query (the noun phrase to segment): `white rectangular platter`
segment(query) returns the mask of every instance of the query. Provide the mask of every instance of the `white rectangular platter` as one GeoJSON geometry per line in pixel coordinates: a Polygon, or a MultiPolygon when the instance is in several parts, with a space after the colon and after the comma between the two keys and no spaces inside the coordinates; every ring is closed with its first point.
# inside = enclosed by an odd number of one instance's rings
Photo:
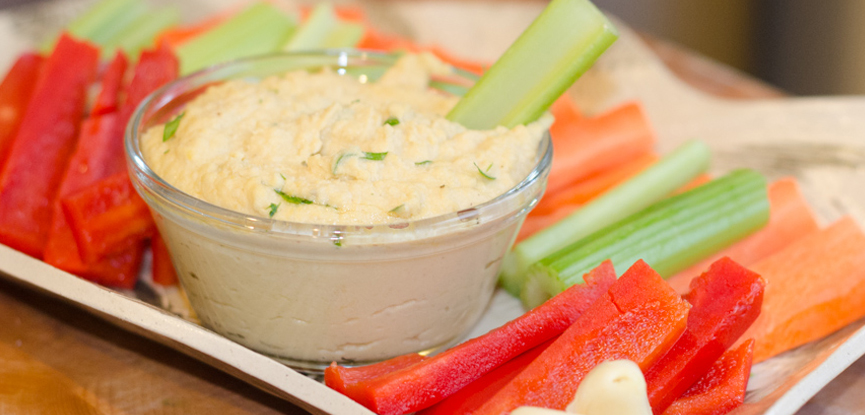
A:
{"type": "MultiPolygon", "coordinates": [[[[660,152],[665,152],[685,140],[698,137],[714,148],[714,173],[750,166],[773,178],[789,175],[797,177],[807,198],[825,223],[848,213],[862,223],[865,218],[865,192],[854,191],[865,179],[865,99],[859,97],[790,99],[758,101],[729,101],[703,95],[678,82],[634,34],[620,23],[621,39],[571,91],[581,108],[590,115],[632,98],[642,101],[660,138],[660,152]]],[[[155,289],[146,284],[134,292],[118,292],[92,284],[0,245],[0,276],[52,294],[124,328],[176,349],[285,399],[313,413],[340,415],[372,413],[314,380],[199,326],[177,291],[155,289]]],[[[373,24],[382,30],[407,36],[423,44],[437,43],[457,55],[484,61],[493,61],[545,6],[540,2],[512,1],[439,2],[423,1],[362,2],[373,24]]],[[[865,353],[865,322],[860,321],[822,340],[754,366],[746,404],[735,412],[739,414],[793,414],[826,384],[865,353]]],[[[0,12],[0,72],[5,72],[18,53],[38,43],[88,5],[86,1],[51,1],[0,12]]],[[[517,301],[499,291],[470,337],[487,331],[524,312],[517,301]]],[[[211,2],[196,0],[179,4],[189,21],[234,3],[230,0],[211,2]]]]}

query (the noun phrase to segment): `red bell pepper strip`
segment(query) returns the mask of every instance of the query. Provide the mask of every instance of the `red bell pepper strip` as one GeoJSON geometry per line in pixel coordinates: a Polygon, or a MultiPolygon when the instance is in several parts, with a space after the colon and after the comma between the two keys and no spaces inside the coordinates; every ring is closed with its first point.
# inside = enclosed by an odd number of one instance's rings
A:
{"type": "Polygon", "coordinates": [[[563,410],[572,400],[579,384],[587,373],[600,363],[608,360],[627,359],[634,361],[644,371],[650,367],[673,346],[686,327],[689,305],[655,272],[641,259],[631,267],[617,282],[547,349],[517,376],[473,414],[478,415],[503,415],[521,406],[535,406],[563,410]]]}
{"type": "Polygon", "coordinates": [[[520,373],[556,340],[552,339],[526,352],[502,365],[443,400],[428,408],[419,411],[416,415],[471,415],[520,373]]]}
{"type": "Polygon", "coordinates": [[[20,126],[38,80],[44,60],[42,56],[31,53],[25,53],[20,56],[0,84],[0,172],[2,170],[13,140],[20,126]]]}
{"type": "Polygon", "coordinates": [[[96,282],[103,280],[125,280],[131,275],[136,275],[142,254],[140,246],[131,247],[118,255],[91,263],[85,263],[80,255],[75,238],[63,212],[60,201],[63,198],[121,170],[111,161],[124,158],[122,154],[112,154],[110,142],[119,139],[115,134],[118,121],[117,114],[108,114],[87,119],[82,124],[76,149],[67,167],[59,189],[58,196],[54,202],[51,222],[44,254],[44,262],[66,271],[96,282]]]}
{"type": "Polygon", "coordinates": [[[346,395],[379,414],[386,415],[409,413],[428,407],[450,395],[499,366],[530,349],[562,333],[615,283],[615,272],[611,262],[606,261],[587,275],[586,285],[576,285],[520,317],[482,336],[472,339],[433,357],[410,367],[367,381],[358,383],[347,388],[346,395]]]}
{"type": "Polygon", "coordinates": [[[94,262],[105,257],[122,251],[139,243],[152,235],[155,229],[154,221],[146,204],[137,194],[126,172],[120,172],[61,199],[62,207],[73,232],[83,259],[87,262],[94,262]]]}
{"type": "Polygon", "coordinates": [[[751,369],[753,352],[755,341],[750,339],[738,347],[727,351],[713,364],[705,375],[664,411],[662,415],[722,415],[728,413],[743,404],[751,369]]]}
{"type": "Polygon", "coordinates": [[[164,286],[176,285],[178,282],[177,274],[170,257],[168,249],[160,233],[155,231],[151,240],[152,260],[152,278],[154,283],[164,286]]]}
{"type": "MultiPolygon", "coordinates": [[[[141,241],[152,233],[154,225],[146,206],[131,187],[128,177],[106,178],[105,183],[88,187],[91,195],[80,194],[76,196],[64,195],[64,199],[77,199],[79,203],[96,203],[88,208],[83,205],[73,206],[76,202],[70,200],[64,210],[71,226],[82,258],[85,263],[94,263],[106,257],[140,246],[141,241]],[[99,215],[101,219],[91,223],[94,215],[99,215]],[[86,212],[81,209],[91,209],[86,212]]],[[[104,147],[97,151],[105,155],[104,162],[110,173],[125,172],[123,153],[123,132],[134,110],[148,94],[177,77],[179,65],[176,58],[165,45],[157,49],[143,52],[134,72],[133,79],[127,89],[126,99],[121,107],[113,132],[109,132],[104,147]]]]}
{"type": "Polygon", "coordinates": [[[143,51],[138,62],[135,67],[133,78],[128,87],[126,97],[121,109],[121,117],[124,129],[137,106],[153,91],[177,78],[179,71],[179,62],[167,44],[163,43],[155,49],[143,51]]]}
{"type": "Polygon", "coordinates": [[[759,275],[725,257],[713,263],[707,272],[692,281],[690,294],[686,297],[692,305],[685,332],[670,352],[648,370],[646,377],[649,400],[654,413],[661,413],[704,374],[708,369],[750,326],[760,314],[765,283],[759,275]]]}
{"type": "Polygon", "coordinates": [[[339,392],[344,394],[348,387],[356,384],[360,382],[366,381],[406,368],[426,359],[428,357],[418,354],[413,353],[399,356],[382,362],[369,365],[350,368],[337,365],[334,361],[324,372],[325,385],[339,392]]]}
{"type": "Polygon", "coordinates": [[[103,115],[117,110],[119,105],[119,94],[122,88],[123,80],[128,64],[128,60],[125,54],[120,50],[118,50],[113,60],[109,63],[101,77],[100,86],[100,91],[91,110],[90,116],[103,115]]]}
{"type": "Polygon", "coordinates": [[[62,35],[50,57],[46,61],[32,98],[10,150],[9,156],[0,176],[0,242],[34,257],[42,258],[51,221],[52,203],[57,193],[65,168],[74,149],[78,130],[85,107],[86,91],[95,76],[99,54],[98,49],[88,43],[76,41],[67,35],[62,35]]]}

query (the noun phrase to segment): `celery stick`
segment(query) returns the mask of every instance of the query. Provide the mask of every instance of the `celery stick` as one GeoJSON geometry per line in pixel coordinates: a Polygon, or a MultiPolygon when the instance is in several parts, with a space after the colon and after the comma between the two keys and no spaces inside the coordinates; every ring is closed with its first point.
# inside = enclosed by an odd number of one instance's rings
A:
{"type": "Polygon", "coordinates": [[[348,22],[339,22],[328,34],[322,43],[321,48],[345,48],[356,47],[363,37],[365,30],[363,24],[348,22]]]}
{"type": "Polygon", "coordinates": [[[607,192],[570,215],[551,226],[537,233],[520,243],[507,255],[503,264],[500,279],[501,285],[515,296],[524,284],[525,272],[532,264],[577,241],[598,230],[641,210],[672,193],[708,169],[710,154],[708,147],[700,141],[689,141],[681,146],[641,173],[607,192]]]}
{"type": "Polygon", "coordinates": [[[132,59],[136,59],[142,49],[152,45],[156,36],[164,30],[179,23],[180,21],[180,13],[176,8],[170,7],[158,10],[147,14],[141,17],[130,25],[121,33],[115,38],[104,46],[102,52],[102,57],[106,59],[114,55],[118,48],[124,50],[132,59]]]}
{"type": "Polygon", "coordinates": [[[588,0],[552,0],[541,14],[495,63],[465,97],[460,100],[446,117],[471,129],[490,129],[500,125],[508,128],[534,121],[583,73],[591,66],[601,53],[613,43],[618,35],[615,29],[602,13],[588,0]]]}
{"type": "MultiPolygon", "coordinates": [[[[550,297],[575,284],[583,283],[582,276],[606,259],[611,259],[618,270],[623,271],[641,258],[663,277],[669,277],[755,231],[769,221],[769,206],[765,178],[755,171],[742,169],[735,171],[711,182],[681,194],[659,202],[617,223],[603,229],[541,260],[530,268],[528,280],[550,297]]],[[[525,290],[524,300],[531,306],[541,298],[530,299],[536,288],[525,290]]]]}
{"type": "MultiPolygon", "coordinates": [[[[76,38],[89,40],[101,46],[109,42],[122,31],[128,25],[146,13],[147,5],[141,0],[102,0],[94,5],[84,13],[79,16],[66,27],[67,31],[76,38]]],[[[44,43],[40,48],[44,52],[52,49],[57,36],[54,36],[51,40],[44,43]]]]}
{"type": "Polygon", "coordinates": [[[276,52],[291,34],[295,26],[295,21],[293,17],[287,15],[274,6],[268,3],[256,3],[217,27],[185,43],[177,48],[176,52],[180,60],[181,74],[186,74],[220,62],[261,54],[276,52]]]}
{"type": "Polygon", "coordinates": [[[282,50],[289,51],[320,49],[322,44],[332,30],[337,27],[339,21],[333,10],[332,6],[328,3],[320,3],[311,11],[308,17],[297,29],[285,45],[282,50]]]}

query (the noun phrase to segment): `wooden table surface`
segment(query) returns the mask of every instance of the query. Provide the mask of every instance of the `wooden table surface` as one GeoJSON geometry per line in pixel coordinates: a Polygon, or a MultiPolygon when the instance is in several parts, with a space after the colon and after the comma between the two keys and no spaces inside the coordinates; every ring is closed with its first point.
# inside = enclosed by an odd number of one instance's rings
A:
{"type": "MultiPolygon", "coordinates": [[[[144,338],[124,331],[60,301],[0,279],[0,413],[29,414],[55,413],[70,414],[306,414],[302,410],[193,359],[144,338]]],[[[679,77],[698,89],[721,96],[742,99],[784,96],[781,92],[690,52],[656,39],[646,38],[651,47],[679,77]]],[[[865,379],[865,359],[861,359],[834,381],[801,410],[800,414],[836,414],[865,413],[865,379]]]]}

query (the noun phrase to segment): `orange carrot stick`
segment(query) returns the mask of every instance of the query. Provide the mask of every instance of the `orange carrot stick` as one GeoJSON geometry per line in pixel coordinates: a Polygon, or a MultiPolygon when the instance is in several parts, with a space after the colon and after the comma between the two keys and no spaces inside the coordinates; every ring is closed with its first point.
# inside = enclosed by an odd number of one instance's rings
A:
{"type": "Polygon", "coordinates": [[[742,337],[755,339],[754,362],[759,362],[796,347],[821,338],[865,316],[865,236],[854,219],[846,217],[829,227],[797,240],[779,252],[749,267],[767,281],[761,315],[742,337]]]}
{"type": "Polygon", "coordinates": [[[770,221],[764,228],[743,240],[687,269],[670,278],[668,282],[681,294],[688,293],[690,281],[706,270],[711,263],[720,258],[726,256],[747,267],[779,251],[794,241],[818,230],[818,224],[810,208],[800,192],[797,184],[793,178],[783,178],[771,184],[768,189],[768,195],[770,203],[770,221]]]}
{"type": "Polygon", "coordinates": [[[200,22],[189,26],[175,27],[170,28],[162,32],[157,38],[155,44],[159,45],[165,42],[173,49],[194,38],[218,26],[236,14],[238,9],[234,7],[200,22]]]}
{"type": "Polygon", "coordinates": [[[553,161],[546,191],[554,192],[598,172],[623,163],[636,157],[650,152],[655,141],[655,137],[647,118],[639,103],[631,102],[595,117],[578,120],[574,122],[560,122],[551,132],[554,149],[553,161]]]}
{"type": "Polygon", "coordinates": [[[407,39],[394,35],[385,34],[377,31],[371,27],[367,27],[364,36],[358,44],[356,48],[374,50],[387,52],[401,50],[413,52],[419,49],[416,44],[407,39]]]}

